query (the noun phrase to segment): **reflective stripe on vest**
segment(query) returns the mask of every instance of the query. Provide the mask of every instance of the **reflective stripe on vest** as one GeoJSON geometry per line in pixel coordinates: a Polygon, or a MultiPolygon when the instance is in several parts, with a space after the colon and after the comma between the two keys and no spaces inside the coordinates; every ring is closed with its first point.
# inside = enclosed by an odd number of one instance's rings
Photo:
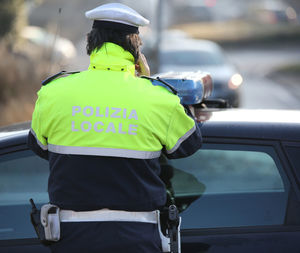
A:
{"type": "Polygon", "coordinates": [[[67,146],[62,146],[49,144],[49,151],[56,153],[63,154],[84,155],[104,156],[117,157],[129,158],[144,159],[151,159],[160,157],[161,151],[152,152],[148,151],[127,150],[123,149],[106,148],[96,147],[89,147],[67,146]]]}

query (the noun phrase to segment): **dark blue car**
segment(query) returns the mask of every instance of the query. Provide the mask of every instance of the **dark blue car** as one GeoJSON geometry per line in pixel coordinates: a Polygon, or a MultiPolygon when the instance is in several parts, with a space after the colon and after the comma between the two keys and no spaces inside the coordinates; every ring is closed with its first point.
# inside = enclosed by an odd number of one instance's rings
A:
{"type": "MultiPolygon", "coordinates": [[[[300,244],[300,111],[258,110],[243,110],[227,109],[221,110],[205,109],[196,109],[196,114],[203,133],[204,141],[203,148],[190,157],[181,159],[171,160],[161,157],[162,168],[171,171],[165,179],[171,196],[180,210],[182,218],[182,253],[219,252],[257,252],[299,252],[300,244]]],[[[33,198],[39,205],[48,202],[47,188],[48,164],[28,149],[26,143],[29,124],[2,128],[0,134],[0,252],[49,252],[47,248],[39,243],[29,219],[30,208],[29,199],[33,198]]]]}

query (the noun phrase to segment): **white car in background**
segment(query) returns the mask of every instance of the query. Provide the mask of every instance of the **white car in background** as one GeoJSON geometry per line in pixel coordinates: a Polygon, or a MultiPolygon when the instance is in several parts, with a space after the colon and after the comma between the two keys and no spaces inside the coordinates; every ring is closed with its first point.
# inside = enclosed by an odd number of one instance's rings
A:
{"type": "Polygon", "coordinates": [[[73,43],[68,39],[60,36],[56,34],[51,33],[40,27],[34,26],[25,26],[21,32],[21,38],[30,43],[31,43],[39,48],[44,51],[45,54],[50,56],[54,62],[62,62],[70,60],[74,58],[77,54],[76,49],[73,43]]]}
{"type": "Polygon", "coordinates": [[[162,42],[159,49],[159,62],[158,73],[194,71],[202,71],[210,73],[213,80],[213,92],[211,98],[221,98],[227,100],[230,106],[239,107],[240,103],[240,86],[242,85],[243,79],[234,65],[228,62],[221,47],[217,44],[211,41],[205,40],[199,40],[187,38],[180,38],[175,40],[166,38],[162,42]]]}

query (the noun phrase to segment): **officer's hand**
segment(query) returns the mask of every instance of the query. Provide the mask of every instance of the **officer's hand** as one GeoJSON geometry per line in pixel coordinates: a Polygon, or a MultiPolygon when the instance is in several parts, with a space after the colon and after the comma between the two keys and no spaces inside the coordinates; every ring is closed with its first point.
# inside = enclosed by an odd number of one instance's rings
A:
{"type": "Polygon", "coordinates": [[[144,75],[145,76],[150,76],[150,70],[149,66],[145,57],[141,52],[140,55],[140,56],[136,65],[135,64],[136,68],[136,71],[138,76],[144,75]]]}

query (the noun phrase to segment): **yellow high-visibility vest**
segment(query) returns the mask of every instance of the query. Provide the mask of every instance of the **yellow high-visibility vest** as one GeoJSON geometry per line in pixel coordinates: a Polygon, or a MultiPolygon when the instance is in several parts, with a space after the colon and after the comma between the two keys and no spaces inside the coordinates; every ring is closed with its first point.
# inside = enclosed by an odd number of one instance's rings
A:
{"type": "Polygon", "coordinates": [[[169,153],[174,152],[182,140],[192,134],[195,129],[194,120],[187,115],[178,97],[162,87],[152,85],[150,81],[135,76],[135,68],[133,56],[118,45],[111,43],[105,43],[100,49],[92,53],[89,69],[85,71],[56,79],[40,89],[32,119],[32,131],[42,149],[57,153],[66,154],[91,155],[121,157],[143,159],[150,159],[159,157],[163,148],[169,153]]]}

